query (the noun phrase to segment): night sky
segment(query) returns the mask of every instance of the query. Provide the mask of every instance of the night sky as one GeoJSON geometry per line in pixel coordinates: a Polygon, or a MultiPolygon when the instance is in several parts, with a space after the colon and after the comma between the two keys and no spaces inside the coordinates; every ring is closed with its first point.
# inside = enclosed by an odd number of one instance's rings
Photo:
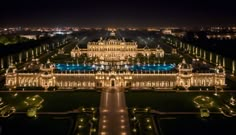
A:
{"type": "Polygon", "coordinates": [[[1,1],[0,14],[0,26],[58,26],[56,27],[65,26],[72,26],[105,27],[109,26],[114,27],[130,27],[128,26],[139,27],[164,26],[208,26],[212,25],[216,26],[223,25],[236,25],[236,12],[235,5],[232,0],[201,0],[140,0],[76,0],[14,0],[1,1]]]}

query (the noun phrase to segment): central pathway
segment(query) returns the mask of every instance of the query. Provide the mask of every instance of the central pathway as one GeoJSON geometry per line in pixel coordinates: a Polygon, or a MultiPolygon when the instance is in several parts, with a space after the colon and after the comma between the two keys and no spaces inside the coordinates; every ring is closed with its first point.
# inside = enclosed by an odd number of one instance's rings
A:
{"type": "Polygon", "coordinates": [[[101,97],[100,108],[100,112],[99,131],[99,135],[130,135],[129,121],[127,109],[125,101],[124,90],[123,90],[119,88],[108,88],[104,90],[103,91],[101,97]]]}

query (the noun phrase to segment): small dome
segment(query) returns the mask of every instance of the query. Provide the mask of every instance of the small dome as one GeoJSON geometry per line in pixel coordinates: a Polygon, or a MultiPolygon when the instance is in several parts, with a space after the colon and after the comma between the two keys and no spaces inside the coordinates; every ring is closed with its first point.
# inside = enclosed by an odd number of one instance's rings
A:
{"type": "Polygon", "coordinates": [[[191,64],[187,64],[184,58],[182,61],[183,62],[178,65],[179,69],[192,69],[192,68],[191,64]]]}
{"type": "Polygon", "coordinates": [[[149,50],[150,49],[148,45],[146,44],[144,48],[144,50],[149,50]]]}
{"type": "Polygon", "coordinates": [[[9,73],[13,73],[13,69],[11,68],[10,68],[6,71],[9,73]]]}
{"type": "Polygon", "coordinates": [[[73,50],[80,50],[79,46],[77,44],[73,50]]]}
{"type": "Polygon", "coordinates": [[[46,64],[43,65],[43,68],[50,68],[51,67],[51,63],[49,59],[48,59],[46,64]]]}
{"type": "Polygon", "coordinates": [[[159,45],[158,44],[156,49],[158,49],[158,50],[163,48],[159,47],[161,46],[159,45]]]}
{"type": "Polygon", "coordinates": [[[118,39],[118,38],[113,30],[109,35],[108,38],[109,41],[117,41],[118,39]]]}
{"type": "Polygon", "coordinates": [[[225,71],[224,67],[220,64],[217,66],[217,69],[218,73],[224,73],[225,71]]]}
{"type": "Polygon", "coordinates": [[[51,65],[49,64],[45,64],[44,63],[43,68],[50,68],[51,65]]]}
{"type": "Polygon", "coordinates": [[[53,68],[54,70],[54,65],[51,63],[49,59],[48,60],[46,64],[42,64],[40,69],[43,71],[47,71],[52,69],[53,68]]]}
{"type": "Polygon", "coordinates": [[[16,71],[16,67],[12,62],[11,65],[8,67],[7,72],[8,73],[14,73],[16,71]]]}

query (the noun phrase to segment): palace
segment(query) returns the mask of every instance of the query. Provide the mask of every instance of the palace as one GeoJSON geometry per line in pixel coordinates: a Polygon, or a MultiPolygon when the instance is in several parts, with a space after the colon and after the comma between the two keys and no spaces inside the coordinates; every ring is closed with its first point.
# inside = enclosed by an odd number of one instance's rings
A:
{"type": "MultiPolygon", "coordinates": [[[[71,57],[77,57],[83,53],[87,53],[88,57],[98,57],[100,61],[105,61],[103,62],[88,64],[59,64],[51,63],[49,59],[46,64],[40,64],[42,65],[35,64],[34,70],[25,72],[24,70],[17,70],[14,65],[9,66],[6,72],[6,81],[5,85],[10,88],[23,87],[44,87],[46,90],[50,87],[57,87],[60,89],[100,88],[107,87],[126,87],[136,89],[146,88],[165,89],[172,89],[179,86],[187,89],[192,86],[221,87],[225,86],[225,69],[220,65],[214,68],[210,69],[199,70],[194,64],[188,64],[183,58],[183,61],[177,65],[173,64],[132,64],[125,62],[120,63],[122,61],[126,61],[127,57],[135,57],[136,53],[141,53],[145,55],[155,54],[159,57],[164,57],[164,52],[162,48],[152,49],[142,48],[144,49],[138,49],[136,42],[125,42],[125,40],[111,39],[103,40],[102,38],[97,42],[88,42],[88,49],[82,50],[78,46],[71,51],[71,57]],[[119,62],[119,63],[114,64],[105,63],[112,61],[119,62]]],[[[112,37],[116,36],[112,31],[111,36],[112,37]]]]}
{"type": "Polygon", "coordinates": [[[78,57],[82,54],[85,53],[90,57],[95,57],[99,58],[100,61],[109,62],[109,61],[116,62],[124,61],[128,59],[129,58],[134,57],[139,53],[143,54],[145,56],[149,56],[150,54],[154,54],[158,57],[164,57],[164,50],[159,46],[155,49],[150,49],[146,46],[145,48],[138,48],[137,42],[131,41],[127,41],[123,38],[120,40],[117,38],[115,32],[112,31],[109,36],[108,39],[103,39],[102,37],[96,42],[88,42],[87,47],[87,49],[80,49],[77,45],[73,50],[72,48],[71,55],[73,57],[78,57]]]}

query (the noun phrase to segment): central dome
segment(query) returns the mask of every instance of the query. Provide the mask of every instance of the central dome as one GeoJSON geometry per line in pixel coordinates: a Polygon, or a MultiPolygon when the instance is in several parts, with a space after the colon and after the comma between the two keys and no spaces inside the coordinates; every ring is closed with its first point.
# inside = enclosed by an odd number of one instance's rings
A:
{"type": "Polygon", "coordinates": [[[116,35],[114,31],[111,31],[110,35],[111,37],[115,37],[116,35]]]}

